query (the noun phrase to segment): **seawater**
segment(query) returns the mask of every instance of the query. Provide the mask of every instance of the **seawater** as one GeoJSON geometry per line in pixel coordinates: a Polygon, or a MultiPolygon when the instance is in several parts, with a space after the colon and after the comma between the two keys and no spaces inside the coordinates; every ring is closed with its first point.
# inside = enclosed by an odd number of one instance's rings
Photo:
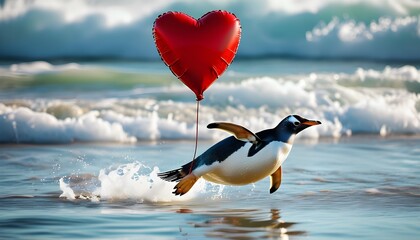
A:
{"type": "Polygon", "coordinates": [[[199,134],[199,155],[215,142],[229,135],[220,131],[205,129],[207,124],[214,121],[230,121],[243,125],[253,131],[274,127],[285,115],[296,114],[322,121],[322,125],[308,129],[298,136],[297,141],[284,165],[283,184],[277,192],[270,195],[268,178],[254,184],[238,187],[215,185],[202,180],[185,196],[177,197],[171,194],[174,185],[157,178],[156,173],[176,168],[192,159],[195,131],[195,99],[193,94],[175,78],[161,62],[122,62],[110,61],[55,63],[46,62],[2,63],[0,70],[0,178],[0,238],[9,239],[95,238],[100,239],[201,239],[205,238],[228,239],[242,238],[259,239],[326,239],[349,238],[372,239],[418,239],[420,191],[419,176],[420,132],[419,97],[420,69],[417,63],[381,63],[358,61],[315,61],[270,59],[240,60],[234,62],[227,72],[206,91],[200,109],[199,134]]]}
{"type": "MultiPolygon", "coordinates": [[[[350,137],[336,141],[327,139],[314,141],[298,139],[289,157],[284,164],[283,184],[275,194],[269,194],[269,178],[243,187],[222,186],[201,181],[184,197],[176,197],[170,193],[174,184],[156,179],[156,171],[173,169],[190,160],[194,142],[169,141],[129,144],[14,145],[0,145],[1,168],[2,172],[0,202],[0,237],[6,239],[63,239],[86,238],[111,239],[201,239],[205,238],[226,239],[238,238],[257,239],[328,239],[347,238],[370,239],[417,239],[419,233],[420,171],[419,164],[420,142],[418,138],[350,137]]],[[[201,141],[199,151],[206,150],[213,142],[201,141]]]]}

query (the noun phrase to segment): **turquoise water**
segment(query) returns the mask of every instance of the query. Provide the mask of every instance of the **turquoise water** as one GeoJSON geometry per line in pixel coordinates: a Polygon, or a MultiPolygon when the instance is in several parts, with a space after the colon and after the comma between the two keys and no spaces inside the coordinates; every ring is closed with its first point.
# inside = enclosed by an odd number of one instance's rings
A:
{"type": "Polygon", "coordinates": [[[236,60],[228,71],[205,92],[205,99],[201,102],[199,128],[199,154],[227,134],[207,129],[205,125],[215,121],[231,121],[255,131],[273,127],[284,117],[292,113],[321,121],[322,125],[305,130],[300,134],[284,167],[283,184],[276,193],[269,195],[269,178],[243,187],[222,186],[199,181],[189,193],[180,198],[171,194],[174,183],[165,182],[156,176],[157,172],[173,169],[191,160],[193,153],[195,130],[195,98],[188,89],[175,79],[161,62],[95,62],[61,63],[34,62],[24,63],[4,63],[0,68],[0,185],[0,239],[65,239],[84,238],[107,239],[326,239],[417,239],[420,234],[420,157],[420,104],[419,91],[420,73],[418,65],[398,63],[391,64],[360,61],[313,61],[270,59],[236,60]]]}
{"type": "MultiPolygon", "coordinates": [[[[6,239],[46,239],[59,238],[63,239],[86,238],[111,239],[189,239],[213,238],[218,239],[329,239],[345,238],[354,239],[417,239],[419,234],[420,189],[419,166],[420,140],[416,138],[400,138],[354,137],[337,141],[323,140],[316,142],[298,141],[284,165],[283,184],[277,193],[269,194],[269,180],[265,179],[252,185],[240,187],[224,187],[208,184],[194,186],[200,190],[190,200],[170,200],[170,193],[164,193],[166,200],[158,202],[145,200],[146,196],[126,197],[118,190],[109,188],[109,198],[96,201],[85,199],[70,200],[59,197],[62,192],[58,184],[59,178],[72,176],[71,185],[87,196],[99,185],[97,177],[101,169],[114,169],[129,164],[141,164],[145,166],[138,171],[138,176],[147,176],[155,165],[162,170],[172,169],[191,159],[192,142],[171,142],[140,143],[132,145],[104,144],[39,145],[0,145],[2,171],[0,205],[0,237],[6,239]]],[[[207,148],[212,142],[201,142],[199,152],[207,148]]]]}

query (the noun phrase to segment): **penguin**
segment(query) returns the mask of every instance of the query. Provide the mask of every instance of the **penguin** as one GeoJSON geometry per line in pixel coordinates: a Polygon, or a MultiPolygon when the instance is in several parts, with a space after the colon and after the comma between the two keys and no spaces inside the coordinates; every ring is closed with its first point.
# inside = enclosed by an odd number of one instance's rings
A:
{"type": "Polygon", "coordinates": [[[220,129],[228,132],[233,135],[218,142],[192,161],[174,170],[158,173],[158,175],[161,179],[172,182],[178,182],[174,188],[174,194],[182,196],[188,192],[199,178],[203,177],[205,180],[219,184],[230,185],[244,185],[256,182],[270,175],[271,184],[270,189],[270,194],[275,192],[280,187],[282,176],[282,164],[288,156],[291,150],[296,134],[309,127],[321,124],[321,122],[316,120],[309,120],[297,115],[289,115],[280,122],[275,128],[269,129],[254,133],[242,126],[226,122],[217,122],[209,124],[206,128],[213,129],[220,129]]]}

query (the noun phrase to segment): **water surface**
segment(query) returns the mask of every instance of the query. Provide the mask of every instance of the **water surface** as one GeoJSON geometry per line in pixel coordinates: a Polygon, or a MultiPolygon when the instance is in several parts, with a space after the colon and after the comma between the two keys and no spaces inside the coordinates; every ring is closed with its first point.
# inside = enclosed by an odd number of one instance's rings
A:
{"type": "MultiPolygon", "coordinates": [[[[1,167],[2,171],[0,205],[0,216],[1,237],[17,239],[79,238],[170,239],[198,239],[206,237],[220,239],[335,239],[339,238],[378,239],[416,239],[419,233],[420,173],[419,163],[420,142],[418,138],[405,138],[352,137],[335,141],[326,139],[315,142],[298,140],[284,166],[284,174],[282,186],[276,193],[269,195],[269,178],[251,185],[240,187],[222,186],[199,182],[190,193],[181,198],[172,196],[170,192],[171,183],[159,182],[151,173],[156,165],[161,171],[177,167],[191,158],[193,142],[169,142],[139,143],[131,145],[98,144],[44,145],[1,145],[1,167]],[[71,200],[59,196],[63,193],[58,183],[61,178],[73,189],[77,199],[71,200]],[[105,177],[98,179],[101,170],[105,171],[105,177]],[[138,188],[143,185],[150,186],[151,190],[138,188]],[[128,169],[140,166],[134,173],[128,169]],[[158,201],[153,200],[153,194],[160,197],[158,201]],[[97,196],[92,199],[79,199],[93,196],[97,196]],[[128,196],[126,190],[135,193],[128,196]]],[[[201,142],[199,151],[206,149],[212,142],[201,142]]]]}

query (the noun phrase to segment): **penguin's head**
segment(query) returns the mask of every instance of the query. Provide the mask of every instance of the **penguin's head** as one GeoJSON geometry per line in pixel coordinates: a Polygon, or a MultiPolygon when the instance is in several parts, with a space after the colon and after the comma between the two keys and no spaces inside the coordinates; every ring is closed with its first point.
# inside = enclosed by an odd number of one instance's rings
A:
{"type": "Polygon", "coordinates": [[[291,115],[287,117],[281,122],[283,123],[285,128],[289,130],[291,133],[296,134],[309,127],[321,124],[321,122],[316,120],[309,120],[298,115],[291,115]]]}

